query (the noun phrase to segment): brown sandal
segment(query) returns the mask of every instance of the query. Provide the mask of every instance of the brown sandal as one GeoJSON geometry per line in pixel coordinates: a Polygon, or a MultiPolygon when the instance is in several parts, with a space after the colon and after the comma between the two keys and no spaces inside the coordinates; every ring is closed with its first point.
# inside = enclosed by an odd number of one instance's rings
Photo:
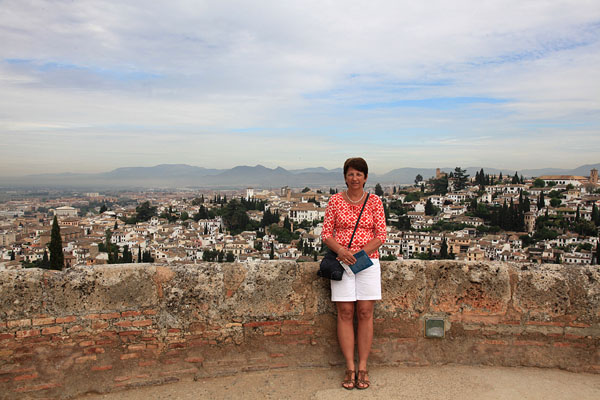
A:
{"type": "Polygon", "coordinates": [[[348,390],[353,390],[356,384],[354,376],[355,375],[355,371],[354,370],[346,369],[344,379],[342,383],[342,387],[348,390]]]}
{"type": "Polygon", "coordinates": [[[356,388],[362,390],[366,389],[370,387],[370,382],[368,378],[367,379],[368,371],[366,370],[359,370],[356,382],[356,388]]]}

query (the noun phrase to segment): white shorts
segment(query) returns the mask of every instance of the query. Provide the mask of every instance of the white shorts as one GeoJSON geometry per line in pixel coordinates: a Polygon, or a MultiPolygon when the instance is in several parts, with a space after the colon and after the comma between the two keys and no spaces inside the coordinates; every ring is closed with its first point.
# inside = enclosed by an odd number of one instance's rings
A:
{"type": "Polygon", "coordinates": [[[379,259],[372,259],[373,265],[353,276],[351,276],[345,271],[341,281],[331,280],[331,300],[334,302],[353,302],[359,300],[381,300],[381,272],[379,259]]]}

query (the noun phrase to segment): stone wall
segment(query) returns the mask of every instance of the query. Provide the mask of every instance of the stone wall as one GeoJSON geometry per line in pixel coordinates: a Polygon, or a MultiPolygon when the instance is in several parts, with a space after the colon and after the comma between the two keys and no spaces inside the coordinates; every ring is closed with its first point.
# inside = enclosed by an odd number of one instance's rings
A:
{"type": "MultiPolygon", "coordinates": [[[[344,365],[335,336],[335,310],[329,299],[329,283],[316,276],[317,263],[267,262],[252,264],[207,264],[176,266],[137,264],[75,268],[60,272],[37,270],[0,270],[0,398],[67,397],[90,392],[102,392],[254,370],[344,365]]],[[[448,261],[382,262],[383,298],[375,308],[375,334],[371,364],[423,366],[445,363],[551,367],[578,372],[600,373],[600,269],[591,266],[529,265],[503,263],[471,263],[448,261]],[[445,318],[445,338],[424,339],[424,318],[434,316],[445,318]]]]}

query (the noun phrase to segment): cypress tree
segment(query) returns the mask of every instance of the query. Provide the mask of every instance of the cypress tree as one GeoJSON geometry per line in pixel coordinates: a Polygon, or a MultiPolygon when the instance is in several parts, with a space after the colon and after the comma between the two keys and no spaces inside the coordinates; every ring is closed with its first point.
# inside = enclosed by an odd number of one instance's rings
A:
{"type": "Polygon", "coordinates": [[[470,206],[469,207],[471,211],[476,211],[477,209],[477,198],[473,198],[470,202],[470,206]]]}
{"type": "Polygon", "coordinates": [[[49,260],[48,254],[46,250],[44,250],[43,258],[42,259],[41,268],[46,269],[48,269],[50,265],[49,260]]]}
{"type": "Polygon", "coordinates": [[[531,210],[530,206],[530,202],[529,197],[526,197],[524,202],[524,206],[523,211],[525,212],[529,212],[531,210]]]}
{"type": "Polygon", "coordinates": [[[132,263],[132,253],[129,249],[129,246],[127,245],[124,246],[123,257],[123,263],[132,263]]]}
{"type": "Polygon", "coordinates": [[[600,225],[600,214],[597,206],[595,202],[593,205],[591,216],[592,221],[596,226],[600,225]]]}
{"type": "Polygon", "coordinates": [[[499,220],[499,225],[501,228],[506,230],[509,223],[509,216],[508,214],[509,210],[507,205],[506,200],[505,200],[502,207],[500,211],[499,220]]]}
{"type": "Polygon", "coordinates": [[[441,245],[440,254],[440,258],[443,259],[447,259],[448,257],[448,248],[446,238],[444,238],[442,243],[441,245]]]}
{"type": "Polygon", "coordinates": [[[545,207],[545,203],[544,192],[542,191],[541,190],[538,202],[538,209],[544,208],[545,207]]]}
{"type": "Polygon", "coordinates": [[[516,184],[520,183],[520,180],[518,175],[516,171],[515,174],[512,179],[512,184],[516,184]]]}
{"type": "Polygon", "coordinates": [[[138,245],[138,255],[137,262],[140,263],[142,262],[141,247],[141,245],[138,245]]]}
{"type": "Polygon", "coordinates": [[[62,270],[64,263],[64,256],[62,246],[62,239],[60,233],[60,228],[58,224],[57,218],[58,217],[54,216],[52,228],[51,233],[51,237],[50,242],[48,247],[50,252],[50,269],[57,270],[62,270]]]}
{"type": "Polygon", "coordinates": [[[431,199],[427,199],[425,206],[425,215],[430,216],[435,214],[435,210],[433,205],[431,201],[431,199]]]}
{"type": "Polygon", "coordinates": [[[507,230],[514,230],[516,225],[516,212],[512,198],[511,199],[510,206],[508,210],[508,220],[506,226],[507,230]]]}
{"type": "Polygon", "coordinates": [[[519,201],[518,199],[519,206],[519,210],[522,211],[524,206],[523,199],[522,190],[519,190],[519,201]]]}

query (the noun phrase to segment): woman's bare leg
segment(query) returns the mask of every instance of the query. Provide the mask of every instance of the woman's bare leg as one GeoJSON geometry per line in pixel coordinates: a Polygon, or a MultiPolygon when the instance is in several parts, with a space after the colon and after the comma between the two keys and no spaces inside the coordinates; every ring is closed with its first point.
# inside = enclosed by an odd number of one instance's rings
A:
{"type": "Polygon", "coordinates": [[[346,369],[355,370],[354,357],[354,347],[355,343],[353,322],[354,316],[354,311],[355,307],[354,302],[336,302],[337,310],[337,331],[339,344],[344,357],[346,361],[346,369]]]}
{"type": "Polygon", "coordinates": [[[373,337],[373,315],[375,300],[363,300],[361,301],[357,301],[358,327],[357,332],[358,352],[359,360],[358,370],[367,370],[367,362],[371,349],[373,337]]]}

